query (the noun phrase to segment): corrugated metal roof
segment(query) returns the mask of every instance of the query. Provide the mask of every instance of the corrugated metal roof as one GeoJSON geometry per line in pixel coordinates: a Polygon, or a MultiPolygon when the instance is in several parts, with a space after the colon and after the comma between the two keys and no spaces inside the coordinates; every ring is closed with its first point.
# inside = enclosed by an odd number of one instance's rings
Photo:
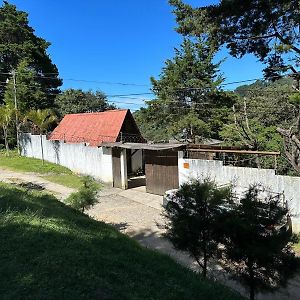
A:
{"type": "Polygon", "coordinates": [[[104,147],[108,147],[110,148],[115,147],[127,149],[131,149],[138,150],[136,149],[155,150],[167,150],[180,148],[186,146],[186,144],[167,144],[169,143],[161,144],[157,144],[137,143],[125,143],[118,142],[114,143],[103,143],[102,146],[104,147]]]}
{"type": "Polygon", "coordinates": [[[96,113],[92,113],[70,114],[66,115],[57,127],[56,127],[48,139],[52,140],[63,140],[69,143],[78,143],[83,142],[87,143],[91,146],[97,146],[104,142],[116,142],[127,113],[130,110],[113,110],[102,112],[96,113]]]}

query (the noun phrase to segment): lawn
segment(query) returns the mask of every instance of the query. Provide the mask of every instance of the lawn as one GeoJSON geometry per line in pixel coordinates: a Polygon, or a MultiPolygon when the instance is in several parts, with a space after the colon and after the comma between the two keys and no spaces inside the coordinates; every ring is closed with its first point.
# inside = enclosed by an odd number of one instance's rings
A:
{"type": "Polygon", "coordinates": [[[68,187],[78,189],[81,185],[81,178],[70,170],[62,166],[55,164],[47,162],[45,161],[42,165],[42,161],[38,159],[19,156],[16,151],[11,151],[10,156],[6,156],[4,151],[0,151],[0,167],[6,168],[11,170],[25,172],[32,172],[38,174],[44,178],[52,182],[56,183],[61,184],[68,187]]]}
{"type": "Polygon", "coordinates": [[[30,192],[7,184],[0,184],[0,251],[0,299],[7,299],[243,299],[225,287],[207,280],[177,264],[170,258],[166,256],[142,247],[135,241],[120,233],[114,228],[106,224],[94,220],[66,206],[51,195],[35,191],[30,192]]]}

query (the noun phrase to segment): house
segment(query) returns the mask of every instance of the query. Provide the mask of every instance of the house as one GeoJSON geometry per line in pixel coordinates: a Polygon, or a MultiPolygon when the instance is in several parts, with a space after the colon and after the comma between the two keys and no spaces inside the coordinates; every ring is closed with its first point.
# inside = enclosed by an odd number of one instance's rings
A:
{"type": "Polygon", "coordinates": [[[67,143],[85,143],[89,146],[99,147],[104,142],[145,142],[135,121],[129,109],[125,109],[121,110],[111,110],[103,112],[93,113],[67,114],[60,123],[54,130],[49,137],[49,140],[62,140],[67,143]]]}

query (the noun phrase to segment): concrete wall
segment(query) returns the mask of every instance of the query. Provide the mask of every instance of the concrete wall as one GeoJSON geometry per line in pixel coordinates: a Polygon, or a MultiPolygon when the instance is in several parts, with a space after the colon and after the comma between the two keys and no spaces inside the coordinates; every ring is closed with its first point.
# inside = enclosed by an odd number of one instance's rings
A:
{"type": "MultiPolygon", "coordinates": [[[[85,146],[84,143],[77,144],[65,143],[62,141],[50,141],[46,139],[46,135],[42,137],[43,142],[44,156],[45,160],[64,166],[75,172],[82,174],[90,175],[104,182],[108,182],[109,183],[113,181],[112,166],[112,160],[111,149],[102,147],[101,148],[85,146]]],[[[22,155],[41,159],[42,157],[40,138],[40,135],[22,134],[21,141],[22,155]]]]}
{"type": "Polygon", "coordinates": [[[260,183],[269,188],[271,191],[280,193],[284,192],[285,197],[288,201],[291,210],[293,215],[293,230],[299,232],[300,230],[300,177],[276,175],[274,169],[265,169],[249,168],[228,166],[224,166],[221,161],[217,161],[194,159],[183,159],[183,151],[180,151],[178,160],[179,174],[179,185],[193,178],[204,178],[208,176],[219,184],[226,184],[232,182],[236,185],[236,192],[239,194],[246,190],[249,185],[255,183],[260,183]]]}
{"type": "Polygon", "coordinates": [[[142,150],[136,150],[138,151],[132,150],[131,149],[131,153],[134,154],[131,156],[132,162],[132,172],[136,172],[137,171],[143,167],[143,159],[142,150]]]}

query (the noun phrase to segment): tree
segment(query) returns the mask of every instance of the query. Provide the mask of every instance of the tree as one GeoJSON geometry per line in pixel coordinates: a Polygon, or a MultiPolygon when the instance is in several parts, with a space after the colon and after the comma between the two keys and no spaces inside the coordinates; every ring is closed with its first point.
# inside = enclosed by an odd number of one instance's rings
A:
{"type": "Polygon", "coordinates": [[[170,0],[171,5],[175,5],[175,10],[178,26],[177,30],[182,34],[196,36],[209,35],[209,40],[219,48],[225,44],[232,56],[239,58],[249,53],[253,54],[266,64],[265,77],[273,80],[281,77],[286,73],[292,73],[295,78],[300,79],[296,66],[299,62],[299,58],[300,50],[299,46],[300,38],[300,32],[298,27],[299,9],[299,0],[222,0],[216,5],[212,5],[194,8],[189,5],[185,4],[180,0],[170,0]]]}
{"type": "MultiPolygon", "coordinates": [[[[185,38],[179,50],[175,48],[175,57],[166,61],[159,79],[151,78],[152,84],[152,90],[158,99],[148,102],[148,111],[143,110],[139,117],[151,118],[153,122],[150,126],[158,128],[165,128],[165,132],[170,132],[174,138],[183,134],[181,126],[177,126],[178,121],[182,124],[186,123],[187,118],[193,121],[193,127],[199,128],[199,122],[206,123],[208,128],[202,130],[195,130],[191,137],[194,141],[196,137],[197,131],[205,136],[218,137],[218,132],[223,123],[226,122],[229,107],[234,103],[234,99],[227,93],[220,90],[219,87],[223,79],[218,70],[220,63],[214,63],[213,60],[216,49],[203,38],[194,40],[185,38]],[[152,112],[159,112],[155,116],[151,117],[152,112]]],[[[187,131],[191,133],[191,127],[188,125],[187,131]]],[[[141,123],[144,123],[142,118],[141,123]]]]}
{"type": "Polygon", "coordinates": [[[171,202],[167,205],[165,215],[167,219],[166,231],[166,237],[172,242],[176,249],[187,251],[197,262],[202,269],[204,278],[207,274],[207,264],[209,260],[216,255],[218,249],[219,227],[223,225],[219,223],[225,206],[232,202],[232,196],[231,187],[217,187],[216,183],[208,179],[202,181],[196,180],[183,184],[176,193],[175,200],[171,202]]]}
{"type": "Polygon", "coordinates": [[[54,115],[52,111],[48,109],[43,110],[37,109],[39,110],[32,110],[25,116],[26,120],[30,122],[33,126],[33,127],[38,129],[40,137],[41,150],[42,156],[42,162],[44,165],[44,160],[43,141],[42,136],[49,128],[49,126],[57,121],[57,117],[54,115]]]}
{"type": "Polygon", "coordinates": [[[77,90],[73,89],[66,90],[56,98],[55,103],[59,115],[63,116],[66,114],[74,113],[97,112],[101,112],[107,110],[117,108],[113,104],[109,104],[106,95],[99,91],[93,92],[91,91],[85,92],[80,89],[77,90]]]}
{"type": "Polygon", "coordinates": [[[1,105],[3,106],[0,106],[0,126],[2,127],[5,144],[7,157],[8,155],[9,157],[9,152],[8,133],[8,128],[10,123],[11,123],[14,112],[15,111],[8,106],[1,105]]]}
{"type": "MultiPolygon", "coordinates": [[[[43,91],[47,97],[47,107],[51,107],[54,102],[55,95],[59,93],[58,87],[61,86],[62,82],[58,77],[58,69],[52,62],[47,52],[50,43],[34,34],[34,29],[29,26],[27,13],[22,11],[18,11],[15,5],[11,5],[5,1],[0,10],[0,76],[1,82],[5,82],[6,80],[11,78],[11,72],[17,68],[21,61],[25,60],[30,64],[30,68],[35,71],[35,80],[40,84],[43,91]]],[[[0,89],[0,103],[3,102],[3,96],[6,88],[2,86],[0,89]]]]}
{"type": "Polygon", "coordinates": [[[97,198],[97,194],[100,190],[100,186],[92,177],[88,176],[84,176],[82,179],[83,186],[79,188],[78,192],[73,193],[66,199],[66,203],[70,205],[72,207],[76,209],[81,211],[83,213],[85,209],[88,209],[99,201],[97,198]]]}
{"type": "Polygon", "coordinates": [[[238,279],[249,287],[250,300],[254,299],[256,292],[275,288],[285,284],[299,267],[299,259],[296,258],[292,248],[293,243],[297,240],[295,235],[292,234],[290,215],[287,205],[281,195],[277,194],[272,194],[260,185],[251,185],[240,200],[240,204],[234,205],[223,217],[223,225],[221,229],[224,233],[222,256],[220,261],[226,270],[234,277],[238,279]]]}
{"type": "MultiPolygon", "coordinates": [[[[43,91],[42,86],[39,82],[36,81],[35,71],[31,68],[29,62],[23,59],[17,67],[16,72],[16,88],[17,108],[19,113],[24,114],[30,110],[35,109],[42,109],[49,108],[49,102],[48,104],[47,94],[43,91]]],[[[10,79],[7,85],[6,90],[4,96],[4,102],[8,105],[14,107],[15,103],[15,98],[14,84],[13,79],[10,79]]]]}

